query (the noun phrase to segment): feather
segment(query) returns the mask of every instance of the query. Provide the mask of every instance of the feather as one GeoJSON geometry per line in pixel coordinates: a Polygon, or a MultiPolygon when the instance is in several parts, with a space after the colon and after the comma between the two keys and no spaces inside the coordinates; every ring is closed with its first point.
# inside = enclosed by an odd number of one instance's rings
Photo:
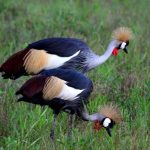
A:
{"type": "Polygon", "coordinates": [[[130,28],[126,27],[119,27],[121,28],[117,28],[117,29],[113,31],[112,38],[120,41],[124,42],[128,41],[133,38],[133,34],[130,28]]]}
{"type": "Polygon", "coordinates": [[[43,90],[46,78],[45,76],[37,76],[35,77],[34,77],[30,79],[26,82],[25,82],[21,88],[16,92],[16,95],[21,94],[26,97],[30,98],[39,93],[43,91],[41,90],[43,90]]]}
{"type": "Polygon", "coordinates": [[[44,50],[40,50],[32,49],[25,55],[24,59],[24,63],[23,65],[25,68],[26,72],[28,72],[30,74],[36,74],[40,72],[40,71],[44,69],[44,68],[48,63],[48,55],[44,50]]]}
{"type": "Polygon", "coordinates": [[[90,49],[86,43],[78,39],[72,38],[46,38],[48,39],[43,39],[33,43],[29,44],[27,48],[30,49],[37,49],[39,50],[44,49],[47,53],[52,54],[53,54],[63,57],[67,57],[71,56],[80,50],[83,51],[89,51],[90,49]]]}
{"type": "Polygon", "coordinates": [[[122,120],[122,118],[119,110],[117,106],[111,103],[112,104],[102,106],[99,111],[99,113],[111,119],[116,123],[120,123],[122,120]]]}
{"type": "Polygon", "coordinates": [[[63,88],[65,81],[53,76],[49,77],[48,77],[45,82],[45,84],[43,90],[43,98],[46,100],[50,100],[57,97],[59,95],[63,88]]]}
{"type": "Polygon", "coordinates": [[[13,78],[15,79],[19,77],[20,75],[25,73],[25,71],[23,67],[23,60],[24,56],[28,53],[28,50],[26,49],[21,51],[20,51],[16,53],[10,57],[2,64],[0,68],[0,72],[4,72],[3,77],[6,78],[13,78]]]}

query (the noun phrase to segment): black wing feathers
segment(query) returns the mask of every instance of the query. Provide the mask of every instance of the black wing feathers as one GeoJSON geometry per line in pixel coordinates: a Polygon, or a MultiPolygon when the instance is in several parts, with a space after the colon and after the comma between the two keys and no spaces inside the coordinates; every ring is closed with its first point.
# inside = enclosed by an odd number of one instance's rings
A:
{"type": "Polygon", "coordinates": [[[27,48],[30,49],[32,48],[37,49],[43,49],[49,53],[59,55],[57,56],[68,57],[74,54],[78,51],[81,50],[81,51],[84,50],[89,50],[88,46],[87,45],[87,44],[82,41],[78,39],[70,38],[47,38],[49,39],[45,39],[29,44],[27,48]]]}
{"type": "Polygon", "coordinates": [[[67,81],[67,85],[68,85],[77,89],[83,89],[87,88],[88,83],[89,85],[90,80],[85,76],[81,73],[70,69],[66,69],[58,68],[56,69],[48,70],[41,72],[41,75],[48,76],[57,76],[57,77],[66,81],[67,81]]]}

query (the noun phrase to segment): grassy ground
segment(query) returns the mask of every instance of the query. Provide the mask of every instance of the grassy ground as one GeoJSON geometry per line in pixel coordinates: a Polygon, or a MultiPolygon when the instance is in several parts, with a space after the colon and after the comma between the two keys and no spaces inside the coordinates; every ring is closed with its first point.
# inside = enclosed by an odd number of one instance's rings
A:
{"type": "MultiPolygon", "coordinates": [[[[123,26],[128,26],[134,31],[134,40],[130,42],[128,55],[122,52],[116,57],[111,57],[106,63],[92,71],[87,75],[94,81],[94,90],[92,94],[88,105],[88,109],[90,113],[96,112],[99,106],[110,102],[114,102],[120,107],[124,120],[122,124],[115,127],[113,131],[113,135],[110,139],[104,130],[98,133],[93,133],[92,124],[79,121],[76,124],[76,128],[73,129],[73,138],[68,140],[66,135],[67,127],[67,114],[61,114],[58,119],[59,123],[56,130],[57,136],[57,143],[58,149],[75,150],[75,149],[84,150],[146,150],[150,149],[150,98],[150,61],[149,57],[150,51],[150,43],[149,39],[150,31],[150,23],[149,14],[150,6],[146,0],[123,0],[107,0],[103,1],[97,0],[77,1],[69,0],[32,0],[28,1],[24,0],[0,0],[0,64],[13,53],[24,48],[29,43],[43,38],[60,36],[63,37],[74,37],[82,39],[87,42],[90,47],[98,54],[102,54],[110,40],[111,33],[116,27],[123,26]]],[[[15,150],[50,150],[54,149],[54,145],[50,142],[49,135],[49,130],[51,126],[52,116],[52,111],[46,107],[42,109],[38,106],[32,106],[26,103],[16,103],[16,99],[15,92],[26,79],[22,78],[14,82],[0,79],[0,150],[6,149],[15,150]]]]}

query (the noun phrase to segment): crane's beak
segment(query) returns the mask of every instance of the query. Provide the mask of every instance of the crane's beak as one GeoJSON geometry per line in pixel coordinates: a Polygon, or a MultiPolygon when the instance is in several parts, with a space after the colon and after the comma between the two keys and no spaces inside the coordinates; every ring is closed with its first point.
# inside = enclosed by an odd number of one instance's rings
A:
{"type": "Polygon", "coordinates": [[[123,49],[126,54],[128,54],[128,51],[126,46],[124,49],[123,49]]]}
{"type": "Polygon", "coordinates": [[[111,137],[111,131],[109,127],[107,128],[106,129],[106,130],[109,136],[111,137]]]}

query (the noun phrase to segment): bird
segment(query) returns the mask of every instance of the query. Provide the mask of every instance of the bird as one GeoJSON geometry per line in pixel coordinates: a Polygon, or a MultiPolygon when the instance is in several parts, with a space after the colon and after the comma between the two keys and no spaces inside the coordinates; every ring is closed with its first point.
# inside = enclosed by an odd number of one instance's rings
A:
{"type": "Polygon", "coordinates": [[[84,104],[88,104],[88,99],[90,95],[93,90],[93,84],[91,80],[86,76],[83,73],[70,69],[55,68],[57,69],[47,70],[38,75],[36,75],[32,77],[24,83],[16,93],[19,96],[17,100],[19,102],[25,102],[49,107],[53,110],[54,118],[52,124],[50,135],[50,138],[54,140],[55,139],[55,135],[54,130],[56,126],[57,122],[57,116],[58,116],[60,112],[65,112],[70,114],[71,115],[75,115],[85,121],[90,121],[94,122],[94,128],[99,131],[100,127],[104,127],[109,135],[111,136],[111,128],[115,125],[113,124],[117,123],[121,121],[121,116],[119,112],[114,106],[108,106],[102,107],[100,112],[90,115],[85,109],[84,104]]]}
{"type": "Polygon", "coordinates": [[[43,39],[32,43],[22,50],[14,54],[7,59],[0,67],[0,72],[2,73],[2,77],[5,79],[9,78],[14,80],[22,76],[27,75],[35,75],[41,73],[42,71],[59,68],[68,69],[66,68],[77,70],[83,73],[85,73],[90,70],[105,62],[111,55],[117,55],[120,49],[124,50],[128,54],[127,47],[129,44],[130,39],[132,39],[132,32],[130,28],[126,27],[120,27],[113,31],[112,38],[106,50],[103,55],[100,56],[94,53],[91,49],[86,43],[79,39],[73,38],[58,37],[52,38],[43,39]]]}

